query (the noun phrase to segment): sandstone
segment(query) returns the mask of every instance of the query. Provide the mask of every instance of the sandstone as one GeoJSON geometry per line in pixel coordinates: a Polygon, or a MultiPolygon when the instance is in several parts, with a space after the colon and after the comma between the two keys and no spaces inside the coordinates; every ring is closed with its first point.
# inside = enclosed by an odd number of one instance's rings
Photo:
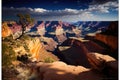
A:
{"type": "MultiPolygon", "coordinates": [[[[63,62],[57,61],[58,62],[48,63],[37,63],[37,65],[35,65],[37,68],[32,71],[36,76],[37,74],[37,79],[35,80],[84,80],[82,79],[89,80],[97,80],[102,79],[103,76],[101,74],[97,74],[95,73],[90,69],[86,68],[82,66],[74,66],[68,65],[63,62]]],[[[34,68],[36,67],[32,67],[34,68]]]]}
{"type": "Polygon", "coordinates": [[[96,39],[101,41],[108,45],[113,49],[117,49],[118,47],[118,38],[114,36],[109,35],[97,34],[96,35],[95,39],[96,37],[96,39]]]}
{"type": "Polygon", "coordinates": [[[88,58],[88,59],[93,67],[93,68],[97,68],[98,69],[103,68],[105,64],[106,63],[114,61],[118,62],[116,60],[116,59],[113,58],[108,55],[104,55],[97,53],[89,53],[87,54],[88,58]]]}
{"type": "Polygon", "coordinates": [[[54,60],[58,60],[58,58],[54,55],[51,53],[46,51],[43,45],[40,41],[39,38],[35,38],[34,40],[28,41],[27,40],[28,48],[30,51],[31,57],[32,55],[33,60],[41,61],[45,61],[43,60],[49,57],[53,58],[54,60]]]}
{"type": "Polygon", "coordinates": [[[61,34],[60,35],[56,35],[57,39],[59,43],[62,43],[67,39],[65,35],[61,34]]]}
{"type": "Polygon", "coordinates": [[[117,79],[118,77],[118,61],[117,60],[113,58],[108,55],[104,55],[97,53],[89,53],[88,55],[87,53],[88,59],[93,69],[103,72],[110,77],[117,79]]]}
{"type": "Polygon", "coordinates": [[[5,23],[2,23],[2,37],[4,38],[10,36],[12,33],[11,29],[8,27],[7,23],[3,22],[5,23]]]}
{"type": "Polygon", "coordinates": [[[70,39],[74,39],[79,41],[82,42],[88,42],[90,40],[85,40],[84,38],[80,37],[79,38],[75,37],[69,37],[70,39]]]}
{"type": "Polygon", "coordinates": [[[69,64],[74,65],[80,65],[86,67],[90,67],[89,64],[86,54],[88,53],[88,51],[83,43],[78,40],[73,39],[69,39],[67,40],[60,46],[59,47],[59,55],[63,56],[60,58],[63,58],[63,62],[64,61],[69,64]]]}
{"type": "Polygon", "coordinates": [[[88,63],[87,60],[87,56],[86,56],[88,52],[98,52],[103,53],[104,52],[104,48],[100,46],[94,42],[89,40],[85,40],[82,38],[69,37],[71,38],[67,40],[61,45],[63,46],[59,46],[59,48],[60,52],[64,59],[63,61],[64,61],[71,64],[77,65],[81,65],[86,66],[82,64],[87,64],[88,63]],[[84,63],[81,62],[84,61],[84,63]]]}
{"type": "Polygon", "coordinates": [[[86,42],[83,42],[84,46],[90,51],[88,52],[95,52],[104,53],[105,52],[105,48],[104,48],[96,43],[90,40],[86,42]]]}
{"type": "Polygon", "coordinates": [[[42,46],[44,46],[46,50],[50,51],[54,51],[55,49],[56,48],[57,48],[58,43],[51,38],[43,37],[42,38],[42,42],[43,42],[47,43],[42,46]]]}

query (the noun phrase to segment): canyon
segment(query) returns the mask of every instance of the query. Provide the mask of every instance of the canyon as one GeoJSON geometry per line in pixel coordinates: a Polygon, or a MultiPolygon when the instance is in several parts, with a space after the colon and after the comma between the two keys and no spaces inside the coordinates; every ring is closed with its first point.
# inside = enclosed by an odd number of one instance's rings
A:
{"type": "MultiPolygon", "coordinates": [[[[104,32],[100,33],[96,33],[93,35],[87,35],[83,38],[74,36],[75,37],[65,37],[62,33],[61,38],[59,35],[55,35],[56,38],[58,38],[58,41],[53,38],[55,37],[37,36],[32,37],[26,34],[22,37],[19,39],[14,39],[13,35],[14,31],[11,30],[7,24],[8,23],[3,23],[2,27],[2,42],[4,47],[5,45],[4,50],[6,52],[1,53],[6,55],[2,57],[6,57],[12,51],[15,53],[14,58],[15,56],[15,61],[9,60],[7,61],[13,64],[9,65],[13,66],[16,71],[13,72],[16,79],[19,80],[23,80],[21,79],[28,80],[78,80],[84,80],[82,79],[89,80],[110,79],[117,80],[118,78],[118,51],[118,38],[116,30],[117,27],[116,22],[114,22],[110,24],[110,25],[104,32]],[[112,34],[107,34],[111,33],[112,30],[112,34]]],[[[7,72],[3,74],[4,76],[3,78],[8,77],[10,76],[5,74],[8,73],[13,69],[10,68],[7,72]]],[[[59,26],[61,26],[63,22],[59,22],[59,26]]],[[[2,69],[5,71],[6,68],[2,69]]],[[[49,22],[48,27],[50,24],[49,22]]]]}

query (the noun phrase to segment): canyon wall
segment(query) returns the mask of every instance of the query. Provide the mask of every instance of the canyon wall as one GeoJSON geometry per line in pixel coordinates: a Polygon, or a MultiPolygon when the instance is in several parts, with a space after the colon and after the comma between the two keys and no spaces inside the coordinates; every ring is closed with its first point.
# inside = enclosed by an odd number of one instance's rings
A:
{"type": "Polygon", "coordinates": [[[36,38],[30,41],[27,41],[28,47],[30,51],[30,54],[33,56],[31,57],[35,59],[32,60],[43,61],[45,59],[50,57],[54,59],[54,60],[58,60],[58,58],[54,55],[51,53],[46,51],[43,45],[40,41],[39,38],[36,38]]]}
{"type": "Polygon", "coordinates": [[[113,49],[114,49],[114,50],[118,48],[118,38],[115,36],[108,35],[100,34],[96,34],[95,39],[96,39],[100,41],[101,41],[109,46],[113,49]]]}

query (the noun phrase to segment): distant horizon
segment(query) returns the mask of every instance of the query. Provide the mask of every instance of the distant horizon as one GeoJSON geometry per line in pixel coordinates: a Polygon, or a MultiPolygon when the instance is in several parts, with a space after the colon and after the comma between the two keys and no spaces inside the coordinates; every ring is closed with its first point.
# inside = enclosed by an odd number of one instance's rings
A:
{"type": "MultiPolygon", "coordinates": [[[[76,22],[111,22],[114,21],[112,22],[118,21],[120,20],[112,20],[110,21],[62,21],[63,22],[75,23],[76,22]]],[[[16,21],[17,22],[19,20],[2,20],[2,22],[9,21],[16,21]]],[[[35,22],[43,21],[45,20],[39,20],[35,22]]],[[[54,20],[50,22],[56,22],[54,20]]],[[[57,21],[61,21],[61,20],[55,20],[57,21]]],[[[46,20],[45,22],[47,22],[46,20]]]]}

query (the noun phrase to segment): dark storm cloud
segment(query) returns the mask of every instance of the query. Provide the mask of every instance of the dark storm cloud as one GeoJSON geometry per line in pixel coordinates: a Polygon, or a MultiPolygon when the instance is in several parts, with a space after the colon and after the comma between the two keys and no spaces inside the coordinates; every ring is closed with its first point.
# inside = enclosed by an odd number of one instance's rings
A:
{"type": "Polygon", "coordinates": [[[16,8],[12,7],[10,8],[3,8],[2,11],[2,16],[4,20],[6,17],[14,16],[15,18],[17,14],[20,13],[24,14],[27,13],[31,14],[35,19],[40,20],[64,20],[62,19],[66,20],[64,19],[68,20],[66,19],[71,20],[72,19],[73,21],[73,19],[77,20],[82,17],[79,16],[85,14],[89,16],[90,15],[92,14],[89,12],[87,14],[87,11],[74,9],[68,9],[68,8],[61,10],[48,10],[41,8],[16,8]]]}
{"type": "Polygon", "coordinates": [[[8,16],[12,16],[10,15],[15,16],[19,13],[29,13],[29,9],[25,8],[12,8],[14,7],[8,8],[4,7],[3,9],[2,7],[2,13],[3,17],[4,15],[8,16]]]}
{"type": "Polygon", "coordinates": [[[118,2],[118,0],[93,0],[90,4],[94,5],[95,4],[103,4],[109,2],[118,2]]]}
{"type": "Polygon", "coordinates": [[[9,8],[5,8],[5,6],[2,10],[2,14],[7,16],[10,15],[14,15],[15,16],[19,13],[24,13],[22,14],[28,13],[32,15],[36,16],[40,15],[38,16],[59,16],[72,15],[76,15],[80,13],[81,12],[75,9],[67,9],[67,8],[63,10],[48,10],[41,8],[33,8],[35,9],[29,8],[23,8],[25,7],[21,8],[15,8],[13,7],[9,8]]]}

